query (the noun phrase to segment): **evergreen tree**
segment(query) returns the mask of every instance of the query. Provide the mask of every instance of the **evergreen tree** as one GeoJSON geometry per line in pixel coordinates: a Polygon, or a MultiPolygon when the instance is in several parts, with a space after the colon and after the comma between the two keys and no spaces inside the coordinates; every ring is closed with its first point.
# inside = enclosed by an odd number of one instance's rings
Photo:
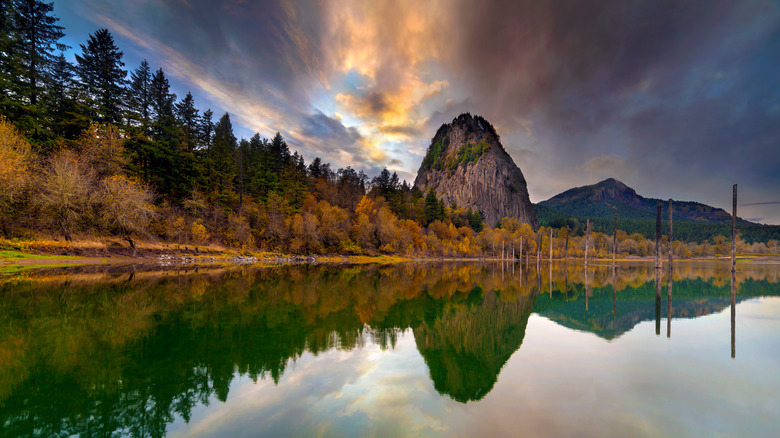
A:
{"type": "Polygon", "coordinates": [[[74,140],[89,124],[88,120],[78,115],[78,111],[75,93],[75,85],[73,67],[66,59],[64,54],[59,54],[52,64],[50,76],[50,84],[48,88],[46,97],[49,116],[49,124],[55,136],[63,137],[74,140]]]}
{"type": "Polygon", "coordinates": [[[77,70],[86,96],[87,104],[91,109],[94,118],[100,122],[117,124],[121,121],[120,110],[126,73],[122,68],[125,64],[122,60],[123,54],[116,46],[112,34],[106,29],[99,29],[94,34],[90,34],[86,45],[80,44],[82,55],[76,54],[77,70]]]}
{"type": "Polygon", "coordinates": [[[69,47],[57,42],[64,36],[63,27],[56,24],[60,19],[52,15],[53,9],[53,3],[46,3],[40,0],[13,0],[14,15],[12,19],[13,27],[13,38],[11,49],[19,64],[18,69],[17,98],[32,106],[37,106],[42,87],[46,85],[48,71],[55,57],[54,50],[65,50],[69,47]]]}
{"type": "Polygon", "coordinates": [[[175,105],[175,111],[177,119],[181,126],[184,132],[185,144],[186,149],[190,152],[194,151],[198,142],[198,124],[199,118],[198,111],[194,104],[194,99],[191,93],[189,91],[183,100],[175,105]]]}
{"type": "Polygon", "coordinates": [[[439,213],[439,204],[436,196],[434,190],[429,190],[425,198],[425,217],[426,223],[430,223],[438,219],[439,213]]]}
{"type": "Polygon", "coordinates": [[[203,113],[199,125],[199,136],[200,144],[207,150],[211,147],[214,133],[213,112],[210,108],[203,113]]]}
{"type": "Polygon", "coordinates": [[[151,113],[155,121],[174,116],[173,112],[174,108],[175,94],[170,93],[170,87],[169,82],[163,70],[159,68],[153,75],[150,84],[150,95],[151,113]]]}
{"type": "Polygon", "coordinates": [[[207,153],[210,169],[209,181],[211,190],[219,201],[225,203],[232,200],[232,184],[236,175],[235,153],[237,148],[237,139],[233,133],[232,124],[228,113],[225,113],[220,119],[214,127],[214,137],[211,145],[207,153]]]}
{"type": "Polygon", "coordinates": [[[141,64],[135,71],[131,72],[130,86],[127,93],[127,106],[130,112],[130,118],[139,124],[144,130],[148,130],[151,120],[151,86],[152,74],[147,60],[143,60],[141,64]]]}
{"type": "Polygon", "coordinates": [[[291,155],[288,146],[278,131],[271,141],[268,149],[270,162],[269,163],[272,170],[276,173],[281,173],[289,162],[291,155]]]}

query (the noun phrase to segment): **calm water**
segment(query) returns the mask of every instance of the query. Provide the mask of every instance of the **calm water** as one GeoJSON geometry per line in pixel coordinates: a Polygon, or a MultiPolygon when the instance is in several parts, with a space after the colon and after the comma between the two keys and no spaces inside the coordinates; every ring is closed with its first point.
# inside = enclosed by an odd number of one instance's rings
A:
{"type": "Polygon", "coordinates": [[[543,266],[540,271],[509,265],[455,264],[413,264],[394,266],[300,266],[163,271],[147,267],[110,268],[112,272],[91,271],[99,268],[58,269],[0,278],[0,435],[9,437],[98,436],[519,436],[776,436],[780,422],[780,290],[778,265],[741,264],[733,283],[727,265],[678,263],[670,280],[667,270],[658,281],[650,265],[628,265],[614,275],[609,267],[543,266]]]}

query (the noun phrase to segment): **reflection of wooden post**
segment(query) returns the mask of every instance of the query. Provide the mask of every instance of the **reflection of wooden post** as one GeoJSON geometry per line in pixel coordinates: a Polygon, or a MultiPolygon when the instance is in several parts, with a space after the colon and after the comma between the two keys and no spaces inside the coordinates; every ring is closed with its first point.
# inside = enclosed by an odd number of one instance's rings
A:
{"type": "Polygon", "coordinates": [[[661,320],[660,322],[661,314],[661,279],[660,270],[656,268],[655,273],[655,284],[656,294],[655,298],[656,328],[656,335],[660,335],[660,328],[661,320]]]}
{"type": "Polygon", "coordinates": [[[656,233],[656,258],[655,265],[656,269],[660,269],[661,267],[660,246],[662,230],[661,226],[662,206],[662,201],[658,199],[657,204],[657,210],[656,233]]]}
{"type": "Polygon", "coordinates": [[[668,283],[668,295],[667,318],[667,337],[670,338],[671,327],[672,307],[672,295],[673,279],[671,268],[669,274],[668,283]]]}
{"type": "Polygon", "coordinates": [[[564,257],[564,261],[566,264],[568,256],[568,251],[569,233],[569,229],[567,226],[565,230],[566,232],[565,238],[564,257]]]}
{"type": "Polygon", "coordinates": [[[735,273],[736,263],[736,232],[737,210],[737,184],[733,184],[733,203],[732,226],[732,237],[731,260],[731,271],[735,273]]]}
{"type": "MultiPolygon", "coordinates": [[[[735,271],[732,270],[731,275],[731,357],[735,359],[735,304],[736,286],[735,271]]],[[[736,190],[736,184],[735,186],[735,192],[736,190]]]]}
{"type": "Polygon", "coordinates": [[[552,265],[553,253],[553,230],[551,226],[550,231],[550,262],[552,265]]]}
{"type": "Polygon", "coordinates": [[[612,277],[613,297],[613,317],[616,317],[616,270],[614,266],[613,265],[612,272],[612,277]]]}
{"type": "Polygon", "coordinates": [[[586,229],[585,250],[585,255],[584,262],[586,269],[588,264],[589,240],[590,238],[591,227],[589,219],[587,219],[586,225],[586,229]]]}
{"type": "Polygon", "coordinates": [[[669,234],[668,238],[669,244],[669,261],[670,283],[671,281],[671,277],[673,258],[673,202],[671,198],[669,200],[669,234]]]}
{"type": "Polygon", "coordinates": [[[589,280],[588,271],[589,270],[585,269],[585,274],[586,294],[586,311],[589,310],[589,303],[590,287],[589,280]]]}
{"type": "Polygon", "coordinates": [[[616,258],[617,238],[617,213],[615,213],[614,222],[613,238],[612,255],[612,265],[614,271],[616,258]]]}

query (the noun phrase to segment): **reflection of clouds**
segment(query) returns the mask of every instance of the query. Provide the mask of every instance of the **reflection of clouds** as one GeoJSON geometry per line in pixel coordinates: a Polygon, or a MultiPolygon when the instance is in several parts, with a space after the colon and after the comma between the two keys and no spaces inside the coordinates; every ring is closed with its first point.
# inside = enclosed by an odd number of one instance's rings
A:
{"type": "Polygon", "coordinates": [[[271,380],[262,380],[254,383],[243,377],[232,384],[228,401],[223,404],[215,401],[211,407],[195,408],[189,425],[176,424],[171,429],[171,436],[250,436],[263,435],[288,436],[305,431],[318,431],[326,435],[344,436],[344,431],[354,431],[356,436],[391,436],[423,434],[446,429],[442,420],[448,400],[438,395],[429,380],[426,366],[417,352],[412,333],[408,332],[400,336],[395,349],[383,351],[375,344],[349,351],[332,350],[315,356],[307,352],[298,360],[296,369],[285,374],[275,386],[271,380]]]}

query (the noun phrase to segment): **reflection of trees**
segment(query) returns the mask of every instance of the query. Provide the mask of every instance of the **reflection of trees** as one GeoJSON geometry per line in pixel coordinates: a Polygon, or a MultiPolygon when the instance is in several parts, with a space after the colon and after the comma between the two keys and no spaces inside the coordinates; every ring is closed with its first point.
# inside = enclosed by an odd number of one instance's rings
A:
{"type": "MultiPolygon", "coordinates": [[[[238,269],[183,275],[168,272],[31,278],[0,284],[0,359],[0,385],[0,416],[4,433],[11,436],[109,435],[119,433],[134,436],[164,436],[166,426],[177,415],[188,421],[194,406],[228,398],[229,387],[236,375],[278,381],[288,364],[306,351],[316,354],[334,348],[349,349],[362,346],[368,337],[384,348],[394,345],[399,331],[427,324],[433,326],[449,310],[481,304],[482,294],[468,293],[477,285],[501,285],[489,269],[479,265],[336,267],[334,268],[303,266],[256,270],[238,269]]],[[[509,301],[528,292],[510,286],[505,294],[509,301]]]]}
{"type": "Polygon", "coordinates": [[[437,319],[429,323],[422,324],[414,330],[415,339],[419,350],[428,365],[434,386],[440,393],[449,395],[455,400],[463,403],[482,399],[493,387],[501,369],[508,359],[522,344],[529,315],[533,307],[534,295],[526,296],[519,300],[503,303],[494,292],[489,292],[482,297],[482,290],[476,287],[472,292],[480,297],[479,302],[450,308],[437,319]]]}

